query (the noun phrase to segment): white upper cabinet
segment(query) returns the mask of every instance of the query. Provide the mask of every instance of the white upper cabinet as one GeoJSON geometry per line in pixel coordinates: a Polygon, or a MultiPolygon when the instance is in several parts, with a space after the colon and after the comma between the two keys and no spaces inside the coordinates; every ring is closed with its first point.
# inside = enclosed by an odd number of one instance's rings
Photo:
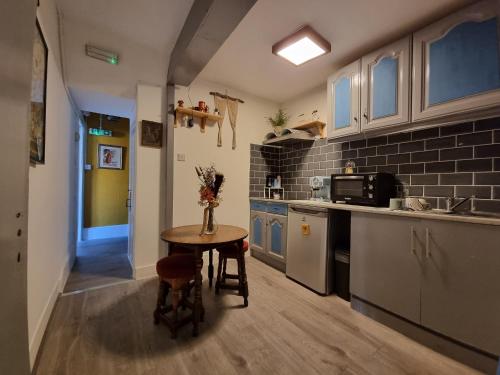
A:
{"type": "Polygon", "coordinates": [[[499,2],[495,0],[487,0],[475,4],[445,18],[415,33],[413,41],[413,62],[412,117],[413,121],[423,120],[488,108],[500,105],[500,69],[499,46],[499,2]]]}
{"type": "Polygon", "coordinates": [[[409,36],[362,57],[361,94],[361,131],[409,123],[410,81],[410,63],[411,37],[409,36]]]}
{"type": "Polygon", "coordinates": [[[329,77],[327,85],[328,101],[328,137],[332,138],[355,134],[359,133],[360,129],[360,62],[359,60],[343,68],[338,71],[333,75],[329,77]]]}

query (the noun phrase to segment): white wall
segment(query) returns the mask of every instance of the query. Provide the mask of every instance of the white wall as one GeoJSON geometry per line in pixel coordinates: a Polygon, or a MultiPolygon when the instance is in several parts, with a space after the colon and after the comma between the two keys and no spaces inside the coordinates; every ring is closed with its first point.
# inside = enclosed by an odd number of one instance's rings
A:
{"type": "Polygon", "coordinates": [[[138,84],[137,89],[137,120],[135,171],[134,219],[132,225],[134,229],[134,255],[133,259],[134,267],[134,277],[138,279],[155,275],[155,265],[160,256],[160,208],[161,160],[161,150],[156,148],[144,147],[140,145],[140,137],[141,121],[146,120],[158,122],[163,122],[163,111],[164,91],[163,87],[138,84]]]}
{"type": "Polygon", "coordinates": [[[245,103],[239,105],[237,125],[236,129],[237,139],[237,148],[232,151],[232,133],[227,112],[222,128],[222,147],[217,147],[217,125],[207,123],[206,132],[200,133],[199,121],[193,128],[179,127],[174,129],[173,226],[198,223],[202,221],[202,208],[198,204],[199,195],[198,191],[199,185],[194,166],[208,166],[213,162],[217,169],[225,175],[226,181],[224,185],[221,205],[215,211],[215,218],[218,223],[236,225],[248,229],[249,221],[249,179],[250,147],[251,143],[261,144],[265,134],[272,130],[265,118],[272,115],[278,110],[278,104],[218,84],[204,81],[196,81],[189,87],[178,87],[175,94],[176,100],[183,99],[186,106],[197,106],[198,100],[204,100],[212,111],[214,107],[213,97],[209,95],[209,91],[227,92],[231,96],[241,98],[245,103]],[[185,154],[186,161],[177,161],[177,154],[185,154]],[[191,105],[189,97],[193,100],[191,105]]]}
{"type": "Polygon", "coordinates": [[[281,106],[290,116],[290,125],[292,126],[302,120],[308,121],[312,119],[311,116],[313,110],[318,110],[319,118],[320,121],[327,122],[327,97],[326,78],[324,84],[314,89],[304,93],[297,97],[281,104],[281,106]],[[298,116],[304,113],[304,116],[298,116]]]}
{"type": "Polygon", "coordinates": [[[52,32],[54,19],[50,17],[50,13],[39,13],[39,20],[49,48],[46,113],[46,145],[45,164],[30,168],[29,173],[28,243],[28,324],[30,344],[30,359],[33,366],[46,326],[58,294],[62,289],[69,273],[75,252],[75,214],[76,148],[77,144],[72,140],[78,125],[76,116],[69,101],[56,60],[52,51],[57,49],[57,40],[52,32]]]}

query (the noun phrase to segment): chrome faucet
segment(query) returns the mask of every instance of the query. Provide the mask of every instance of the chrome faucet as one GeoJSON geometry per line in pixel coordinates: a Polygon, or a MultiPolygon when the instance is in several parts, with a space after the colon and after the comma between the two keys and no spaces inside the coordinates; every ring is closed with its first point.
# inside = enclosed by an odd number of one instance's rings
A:
{"type": "Polygon", "coordinates": [[[446,200],[446,212],[451,213],[455,213],[457,208],[470,200],[471,200],[471,207],[470,211],[474,211],[474,205],[473,205],[475,196],[470,196],[472,197],[467,197],[461,200],[457,203],[455,203],[456,198],[454,197],[448,197],[446,200]]]}

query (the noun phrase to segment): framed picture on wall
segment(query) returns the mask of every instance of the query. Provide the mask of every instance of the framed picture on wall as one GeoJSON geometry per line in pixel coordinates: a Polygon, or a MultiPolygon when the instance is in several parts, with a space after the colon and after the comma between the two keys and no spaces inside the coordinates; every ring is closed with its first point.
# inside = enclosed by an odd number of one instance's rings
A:
{"type": "Polygon", "coordinates": [[[141,123],[141,145],[150,147],[161,148],[162,144],[163,124],[155,122],[143,120],[141,123]]]}
{"type": "Polygon", "coordinates": [[[98,144],[98,167],[102,169],[123,169],[123,151],[124,147],[104,144],[98,144]]]}
{"type": "Polygon", "coordinates": [[[31,95],[30,114],[29,118],[30,124],[30,160],[32,163],[45,164],[45,139],[46,117],[47,74],[48,58],[48,49],[38,21],[36,21],[35,35],[33,49],[32,79],[31,90],[31,95]]]}

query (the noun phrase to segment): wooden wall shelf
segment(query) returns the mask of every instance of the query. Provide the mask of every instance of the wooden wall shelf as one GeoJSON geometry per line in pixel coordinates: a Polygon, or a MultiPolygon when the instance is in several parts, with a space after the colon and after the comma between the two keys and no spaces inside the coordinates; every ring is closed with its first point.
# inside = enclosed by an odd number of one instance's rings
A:
{"type": "Polygon", "coordinates": [[[189,108],[183,107],[177,107],[175,111],[175,118],[174,127],[178,126],[179,119],[184,115],[191,117],[200,119],[200,131],[204,133],[207,120],[212,121],[216,121],[223,120],[223,117],[218,115],[200,111],[189,108]]]}
{"type": "Polygon", "coordinates": [[[311,121],[298,125],[292,127],[293,129],[304,130],[312,131],[314,135],[319,135],[321,139],[326,137],[326,123],[320,121],[314,120],[316,121],[311,121]]]}

